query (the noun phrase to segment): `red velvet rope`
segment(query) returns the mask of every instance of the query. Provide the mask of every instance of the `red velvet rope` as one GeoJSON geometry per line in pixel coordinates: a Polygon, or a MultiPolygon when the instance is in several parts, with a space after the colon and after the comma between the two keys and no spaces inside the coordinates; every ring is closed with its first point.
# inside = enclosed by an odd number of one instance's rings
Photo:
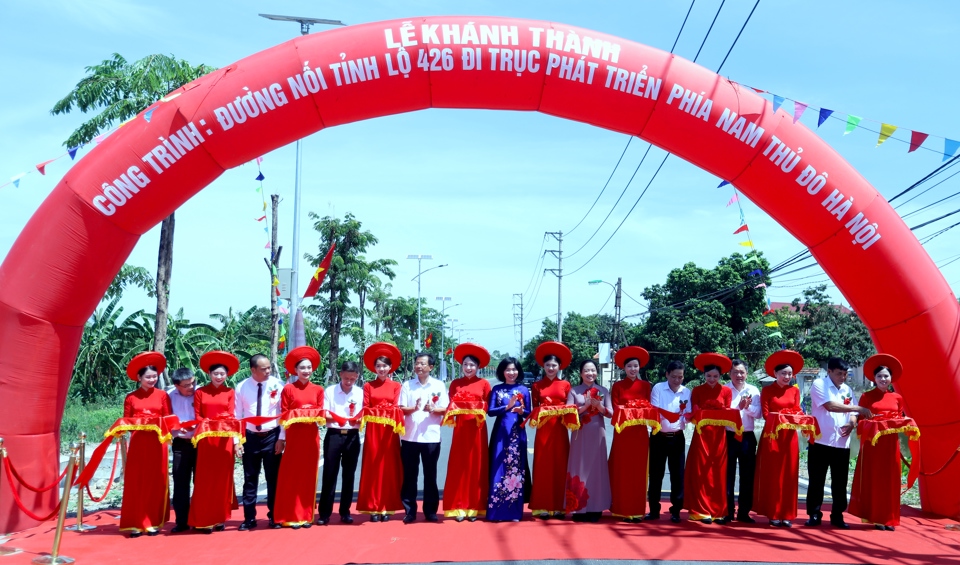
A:
{"type": "Polygon", "coordinates": [[[89,481],[84,485],[83,485],[91,501],[98,504],[104,500],[111,489],[114,481],[120,449],[116,449],[110,477],[104,492],[101,497],[98,498],[94,496],[90,490],[89,481]]]}
{"type": "Polygon", "coordinates": [[[49,486],[41,488],[31,486],[21,477],[12,464],[8,456],[4,458],[6,463],[9,467],[9,470],[21,485],[32,492],[40,493],[45,492],[57,487],[60,482],[62,481],[66,474],[66,466],[54,483],[49,486]]]}
{"type": "MultiPolygon", "coordinates": [[[[47,521],[55,517],[58,513],[60,509],[60,504],[65,503],[63,499],[57,505],[51,513],[51,514],[45,517],[38,516],[25,507],[20,498],[18,491],[14,486],[14,477],[11,464],[8,457],[4,457],[3,462],[4,468],[6,472],[9,484],[15,501],[20,510],[30,518],[34,520],[42,522],[47,521]]],[[[77,467],[75,467],[73,475],[70,479],[71,486],[77,474],[77,467]]]]}
{"type": "MultiPolygon", "coordinates": [[[[932,476],[938,474],[946,469],[954,459],[960,451],[960,447],[958,447],[952,454],[948,460],[936,471],[932,472],[925,472],[921,471],[919,475],[926,476],[932,476]]],[[[911,462],[906,459],[901,452],[900,457],[904,463],[909,465],[911,462]]]]}

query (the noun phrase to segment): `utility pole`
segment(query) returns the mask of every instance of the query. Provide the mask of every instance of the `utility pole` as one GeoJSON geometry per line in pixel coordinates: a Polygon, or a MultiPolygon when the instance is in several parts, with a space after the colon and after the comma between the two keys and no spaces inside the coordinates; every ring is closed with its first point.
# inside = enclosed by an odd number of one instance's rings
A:
{"type": "Polygon", "coordinates": [[[557,341],[562,342],[562,238],[562,231],[556,232],[546,232],[546,234],[556,239],[558,243],[558,250],[546,250],[546,252],[554,255],[558,261],[558,269],[545,269],[545,272],[550,272],[556,275],[558,279],[558,301],[557,322],[558,330],[557,341]]]}
{"type": "MultiPolygon", "coordinates": [[[[282,246],[278,246],[278,217],[279,195],[273,194],[271,197],[271,222],[272,226],[271,237],[271,260],[264,259],[267,268],[271,278],[270,294],[271,302],[271,366],[275,368],[279,366],[277,364],[279,329],[278,325],[279,317],[277,294],[273,282],[278,273],[279,261],[282,250],[282,246]]],[[[291,301],[291,309],[293,302],[293,298],[291,301]]]]}
{"type": "Polygon", "coordinates": [[[618,277],[616,286],[615,307],[613,335],[613,346],[614,350],[617,350],[620,343],[621,309],[621,284],[622,278],[618,277]]]}
{"type": "Polygon", "coordinates": [[[520,292],[513,295],[515,300],[514,305],[514,313],[515,323],[519,322],[519,331],[520,345],[518,358],[522,361],[523,357],[524,340],[523,339],[523,296],[520,292]],[[515,301],[519,300],[519,303],[515,301]]]}

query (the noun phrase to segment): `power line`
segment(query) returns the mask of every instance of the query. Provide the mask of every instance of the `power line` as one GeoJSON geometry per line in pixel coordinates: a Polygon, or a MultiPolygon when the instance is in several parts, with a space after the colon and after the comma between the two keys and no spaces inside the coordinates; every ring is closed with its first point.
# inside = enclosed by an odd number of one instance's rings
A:
{"type": "Polygon", "coordinates": [[[720,5],[716,13],[698,50],[696,55],[693,60],[693,62],[696,62],[710,34],[722,8],[725,3],[725,0],[722,0],[720,5]]]}
{"type": "Polygon", "coordinates": [[[758,7],[760,0],[757,0],[753,7],[751,11],[737,35],[734,41],[717,70],[718,75],[723,67],[727,59],[731,53],[734,46],[738,41],[742,33],[746,27],[752,16],[756,8],[758,7]]]}
{"type": "Polygon", "coordinates": [[[887,201],[891,203],[901,196],[913,190],[920,185],[939,173],[943,169],[953,166],[960,158],[960,153],[948,161],[943,163],[931,172],[902,191],[887,201]]]}
{"type": "MultiPolygon", "coordinates": [[[[578,227],[579,227],[592,211],[602,195],[609,184],[614,175],[618,169],[625,154],[634,136],[631,136],[628,141],[622,153],[608,179],[590,208],[576,226],[567,232],[568,235],[574,231],[578,227]]],[[[680,38],[687,22],[696,0],[692,0],[684,19],[678,32],[676,36],[672,47],[671,48],[670,53],[673,53],[680,38]]],[[[634,174],[635,176],[636,172],[635,170],[634,174]]]]}
{"type": "MultiPolygon", "coordinates": [[[[946,170],[955,165],[960,161],[951,160],[936,169],[926,177],[914,185],[913,184],[913,189],[920,184],[918,183],[924,182],[939,173],[946,170]]],[[[928,188],[907,200],[894,207],[895,209],[900,207],[921,196],[950,178],[952,178],[956,173],[947,178],[942,180],[936,184],[928,188]]],[[[903,195],[906,191],[905,191],[896,196],[903,195]]]]}
{"type": "Polygon", "coordinates": [[[571,258],[581,251],[596,235],[608,220],[631,185],[636,175],[653,146],[649,144],[640,162],[631,176],[620,195],[609,211],[607,215],[601,223],[586,241],[575,251],[566,257],[571,258]]]}
{"type": "Polygon", "coordinates": [[[571,229],[567,233],[568,235],[573,232],[576,228],[580,226],[594,208],[606,189],[620,165],[620,164],[632,141],[633,137],[631,135],[625,147],[606,182],[594,202],[578,223],[571,229]]]}
{"type": "Polygon", "coordinates": [[[594,254],[594,255],[579,267],[568,274],[572,275],[585,267],[599,254],[612,239],[623,225],[656,178],[662,167],[671,154],[667,153],[641,194],[618,226],[599,249],[594,254]]]}

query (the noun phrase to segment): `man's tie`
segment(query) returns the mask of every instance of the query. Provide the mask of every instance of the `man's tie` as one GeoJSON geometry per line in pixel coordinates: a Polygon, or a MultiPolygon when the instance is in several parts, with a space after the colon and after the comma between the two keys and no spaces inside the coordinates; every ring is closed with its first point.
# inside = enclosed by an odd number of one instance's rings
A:
{"type": "MultiPolygon", "coordinates": [[[[261,416],[262,396],[262,383],[258,383],[257,399],[256,412],[256,416],[261,416]]],[[[261,430],[261,424],[256,424],[256,430],[259,431],[261,430]]]]}

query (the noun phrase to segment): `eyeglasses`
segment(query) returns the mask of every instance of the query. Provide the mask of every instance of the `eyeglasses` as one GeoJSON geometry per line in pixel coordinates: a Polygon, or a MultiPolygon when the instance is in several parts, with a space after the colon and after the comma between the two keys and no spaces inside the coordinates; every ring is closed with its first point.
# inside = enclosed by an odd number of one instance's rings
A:
{"type": "Polygon", "coordinates": [[[188,387],[193,387],[195,384],[195,382],[196,381],[192,380],[188,382],[181,382],[175,386],[187,388],[188,387]]]}

